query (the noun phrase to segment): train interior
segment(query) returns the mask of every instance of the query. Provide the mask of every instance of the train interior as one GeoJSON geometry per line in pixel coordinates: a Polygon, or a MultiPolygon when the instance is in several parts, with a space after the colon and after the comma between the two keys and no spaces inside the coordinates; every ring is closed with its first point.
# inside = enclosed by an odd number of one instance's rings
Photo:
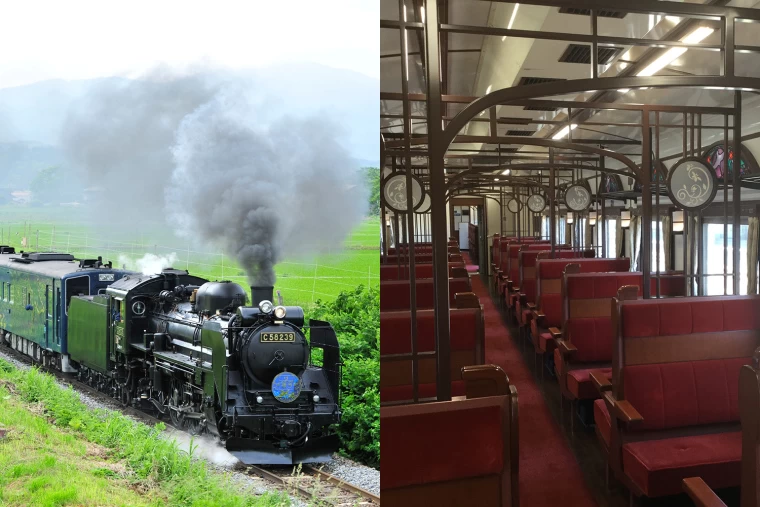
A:
{"type": "Polygon", "coordinates": [[[760,230],[760,4],[754,0],[635,1],[591,0],[531,0],[526,3],[472,0],[380,0],[381,122],[381,444],[384,456],[381,490],[389,505],[568,506],[757,506],[760,403],[760,297],[758,293],[758,242],[760,230]]]}

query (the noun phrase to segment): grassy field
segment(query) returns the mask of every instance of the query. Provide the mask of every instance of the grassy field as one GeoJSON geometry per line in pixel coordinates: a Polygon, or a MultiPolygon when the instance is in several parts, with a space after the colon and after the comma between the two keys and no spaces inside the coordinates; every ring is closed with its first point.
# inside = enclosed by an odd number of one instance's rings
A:
{"type": "MultiPolygon", "coordinates": [[[[216,245],[180,246],[180,241],[160,233],[151,234],[150,227],[115,233],[103,233],[91,225],[86,213],[78,210],[19,206],[0,206],[0,243],[29,251],[58,251],[71,253],[80,258],[93,258],[99,255],[119,266],[126,264],[129,269],[136,269],[135,261],[148,253],[172,259],[172,267],[189,270],[191,274],[211,279],[228,279],[249,286],[241,268],[216,245]]],[[[277,280],[275,289],[280,291],[285,304],[307,306],[319,299],[332,301],[341,291],[350,290],[361,284],[373,287],[379,286],[379,218],[368,218],[346,240],[343,245],[336,245],[331,251],[309,259],[287,258],[276,266],[277,280]]]]}
{"type": "Polygon", "coordinates": [[[32,405],[24,405],[11,395],[8,386],[0,386],[0,424],[9,430],[5,441],[0,443],[0,506],[26,506],[33,505],[43,507],[71,504],[80,505],[142,506],[163,505],[166,497],[155,488],[142,488],[138,493],[130,473],[123,463],[107,458],[107,449],[84,440],[81,435],[52,426],[32,405]]]}

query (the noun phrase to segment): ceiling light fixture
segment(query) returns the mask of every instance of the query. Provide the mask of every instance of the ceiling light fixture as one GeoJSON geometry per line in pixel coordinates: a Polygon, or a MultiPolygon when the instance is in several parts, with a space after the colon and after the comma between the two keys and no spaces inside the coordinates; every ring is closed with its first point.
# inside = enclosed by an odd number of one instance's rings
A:
{"type": "MultiPolygon", "coordinates": [[[[669,50],[637,74],[640,77],[652,76],[664,68],[685,53],[690,48],[680,47],[676,47],[669,50]]],[[[682,39],[681,42],[692,44],[699,43],[714,32],[713,28],[703,26],[698,28],[682,39]]]]}
{"type": "Polygon", "coordinates": [[[421,17],[422,23],[425,23],[425,7],[423,6],[422,5],[420,9],[421,13],[421,17]]]}
{"type": "Polygon", "coordinates": [[[579,126],[576,124],[571,124],[571,126],[570,127],[566,126],[564,127],[558,132],[552,136],[552,139],[557,140],[557,139],[561,139],[567,136],[568,136],[570,129],[574,130],[579,126]]]}
{"type": "Polygon", "coordinates": [[[501,173],[504,175],[509,175],[511,171],[510,169],[507,169],[501,173]]]}
{"type": "MultiPolygon", "coordinates": [[[[509,23],[507,29],[512,29],[513,24],[518,10],[520,5],[519,3],[516,3],[513,9],[509,23]]],[[[503,36],[501,40],[503,42],[506,40],[507,36],[503,36]]]]}

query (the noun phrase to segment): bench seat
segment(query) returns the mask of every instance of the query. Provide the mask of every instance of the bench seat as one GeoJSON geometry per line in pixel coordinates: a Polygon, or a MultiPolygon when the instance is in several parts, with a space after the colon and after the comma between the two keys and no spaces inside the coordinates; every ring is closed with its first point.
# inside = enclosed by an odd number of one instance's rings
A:
{"type": "Polygon", "coordinates": [[[742,439],[741,431],[736,431],[640,441],[624,444],[622,448],[624,469],[632,481],[649,497],[656,497],[675,494],[682,492],[681,480],[689,477],[700,476],[714,489],[736,486],[741,473],[742,439]]]}
{"type": "MultiPolygon", "coordinates": [[[[590,373],[593,371],[601,372],[605,375],[607,379],[611,381],[612,377],[612,368],[606,368],[596,369],[594,368],[586,368],[582,369],[577,369],[568,371],[567,376],[567,389],[574,395],[576,399],[592,399],[598,397],[598,392],[590,377],[590,373]]],[[[555,354],[559,353],[558,349],[555,349],[555,354]]]]}
{"type": "MultiPolygon", "coordinates": [[[[381,389],[380,393],[381,399],[381,403],[385,403],[409,400],[413,399],[413,394],[412,385],[408,384],[404,385],[398,385],[385,387],[381,389]]],[[[435,398],[437,395],[437,387],[436,383],[426,383],[418,385],[418,398],[422,399],[427,398],[435,398]]],[[[465,396],[465,383],[461,380],[452,380],[451,385],[451,396],[465,396]]]]}

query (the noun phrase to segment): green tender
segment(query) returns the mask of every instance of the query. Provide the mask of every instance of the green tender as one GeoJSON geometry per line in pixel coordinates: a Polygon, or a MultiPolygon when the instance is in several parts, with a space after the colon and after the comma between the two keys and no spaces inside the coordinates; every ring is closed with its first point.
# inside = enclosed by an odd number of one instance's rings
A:
{"type": "Polygon", "coordinates": [[[108,356],[107,301],[106,297],[97,295],[91,298],[73,297],[70,304],[68,326],[68,334],[69,338],[68,349],[71,359],[81,363],[92,369],[103,373],[107,373],[108,363],[108,356]]]}

